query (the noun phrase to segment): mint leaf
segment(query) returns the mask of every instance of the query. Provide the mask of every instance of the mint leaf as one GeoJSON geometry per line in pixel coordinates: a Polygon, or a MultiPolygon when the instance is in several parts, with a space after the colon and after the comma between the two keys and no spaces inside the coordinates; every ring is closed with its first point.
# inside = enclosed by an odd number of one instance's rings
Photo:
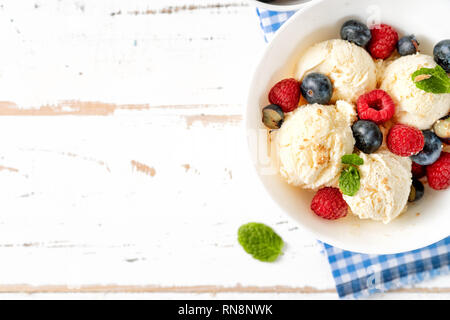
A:
{"type": "Polygon", "coordinates": [[[277,235],[273,229],[261,223],[248,223],[240,227],[238,231],[238,240],[244,250],[258,260],[265,262],[274,262],[282,252],[282,248],[284,243],[281,237],[277,235]]]}
{"type": "Polygon", "coordinates": [[[445,71],[441,66],[437,65],[434,69],[430,68],[422,68],[412,74],[412,80],[418,88],[427,92],[438,94],[450,93],[450,79],[445,71]]]}
{"type": "Polygon", "coordinates": [[[343,194],[349,196],[353,196],[357,193],[360,188],[360,174],[358,170],[355,166],[349,166],[349,167],[343,170],[339,179],[339,187],[343,194]]]}
{"type": "Polygon", "coordinates": [[[364,164],[364,160],[356,154],[349,154],[348,155],[344,155],[341,159],[343,164],[354,165],[362,165],[364,164]]]}

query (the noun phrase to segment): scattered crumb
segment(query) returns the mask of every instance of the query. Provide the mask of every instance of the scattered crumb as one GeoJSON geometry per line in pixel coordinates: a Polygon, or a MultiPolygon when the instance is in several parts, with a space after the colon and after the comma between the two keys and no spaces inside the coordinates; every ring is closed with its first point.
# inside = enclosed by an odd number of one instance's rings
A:
{"type": "Polygon", "coordinates": [[[414,78],[414,82],[418,82],[429,79],[433,76],[427,74],[423,74],[421,75],[420,75],[414,78]]]}
{"type": "Polygon", "coordinates": [[[322,165],[328,163],[330,160],[329,149],[323,145],[321,144],[317,145],[313,145],[313,150],[317,153],[318,159],[317,163],[318,165],[322,165]]]}

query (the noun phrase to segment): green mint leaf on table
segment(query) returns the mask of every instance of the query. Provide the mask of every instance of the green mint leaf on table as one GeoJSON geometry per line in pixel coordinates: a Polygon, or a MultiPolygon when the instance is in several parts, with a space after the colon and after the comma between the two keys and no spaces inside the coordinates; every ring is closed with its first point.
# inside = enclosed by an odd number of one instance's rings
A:
{"type": "Polygon", "coordinates": [[[282,252],[282,250],[284,243],[282,239],[272,228],[260,223],[248,223],[240,227],[238,231],[238,240],[244,250],[258,260],[265,262],[274,262],[282,252]]]}
{"type": "Polygon", "coordinates": [[[427,92],[438,94],[450,93],[450,79],[445,71],[442,67],[438,65],[434,69],[430,68],[422,68],[412,74],[412,80],[418,88],[427,92]]]}
{"type": "Polygon", "coordinates": [[[353,196],[357,193],[360,188],[360,174],[358,170],[355,166],[349,166],[349,167],[343,170],[339,179],[339,187],[343,194],[349,196],[353,196]]]}
{"type": "Polygon", "coordinates": [[[344,155],[342,158],[342,162],[343,164],[354,165],[363,165],[365,161],[356,154],[347,154],[349,155],[344,155]]]}

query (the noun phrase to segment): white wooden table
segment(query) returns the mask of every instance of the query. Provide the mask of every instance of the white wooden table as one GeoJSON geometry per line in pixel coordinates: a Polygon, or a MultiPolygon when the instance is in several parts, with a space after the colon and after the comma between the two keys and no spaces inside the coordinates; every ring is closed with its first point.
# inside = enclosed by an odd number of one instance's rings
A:
{"type": "MultiPolygon", "coordinates": [[[[253,67],[265,46],[254,10],[241,0],[178,0],[118,1],[46,0],[24,1],[0,1],[0,137],[0,298],[169,298],[222,299],[239,298],[298,299],[337,298],[329,268],[315,239],[288,219],[265,195],[248,168],[242,121],[246,92],[253,67]],[[284,256],[275,264],[259,263],[243,252],[235,239],[238,226],[249,221],[260,221],[274,227],[287,244],[284,256]]],[[[380,296],[384,298],[450,298],[450,276],[380,296]]]]}

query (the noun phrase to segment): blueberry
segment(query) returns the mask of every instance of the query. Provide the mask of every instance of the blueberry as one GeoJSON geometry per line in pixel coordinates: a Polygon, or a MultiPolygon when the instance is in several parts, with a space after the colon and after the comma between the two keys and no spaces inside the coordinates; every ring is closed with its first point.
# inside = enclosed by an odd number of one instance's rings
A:
{"type": "Polygon", "coordinates": [[[332,84],[329,78],[323,74],[319,73],[310,73],[304,78],[300,88],[303,96],[306,99],[308,103],[312,104],[316,103],[325,105],[329,103],[331,99],[333,93],[333,89],[332,84]]]}
{"type": "Polygon", "coordinates": [[[380,129],[374,122],[365,120],[360,120],[355,122],[352,127],[353,135],[356,141],[356,147],[364,153],[369,154],[376,152],[380,147],[383,141],[383,136],[380,129]]]}
{"type": "Polygon", "coordinates": [[[397,49],[399,53],[401,56],[405,56],[415,54],[418,52],[419,43],[417,39],[416,39],[414,35],[408,35],[410,36],[405,36],[400,39],[397,44],[397,49]]]}
{"type": "Polygon", "coordinates": [[[410,157],[416,163],[420,165],[430,165],[437,161],[440,156],[442,149],[442,143],[438,136],[430,130],[425,130],[427,131],[422,131],[425,139],[425,144],[423,150],[416,155],[410,157]]]}
{"type": "Polygon", "coordinates": [[[341,38],[349,41],[359,46],[364,47],[369,43],[372,37],[369,28],[364,24],[358,21],[354,20],[350,20],[345,22],[341,29],[341,38]]]}
{"type": "Polygon", "coordinates": [[[284,121],[285,115],[284,117],[284,113],[281,108],[281,107],[272,104],[267,106],[262,110],[263,116],[262,120],[265,126],[269,128],[270,129],[279,129],[284,121]]]}
{"type": "Polygon", "coordinates": [[[424,193],[424,185],[418,180],[414,178],[413,177],[410,194],[408,200],[410,202],[414,202],[419,200],[423,197],[424,193]]]}
{"type": "Polygon", "coordinates": [[[439,42],[434,48],[434,52],[433,50],[435,62],[436,61],[447,73],[450,73],[450,39],[449,39],[439,42]]]}

